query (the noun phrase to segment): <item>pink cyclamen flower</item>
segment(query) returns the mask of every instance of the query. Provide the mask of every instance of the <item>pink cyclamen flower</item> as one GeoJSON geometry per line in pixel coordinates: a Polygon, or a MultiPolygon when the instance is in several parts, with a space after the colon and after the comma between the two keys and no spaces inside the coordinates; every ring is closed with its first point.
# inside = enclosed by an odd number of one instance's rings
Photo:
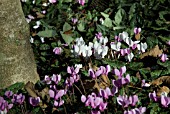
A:
{"type": "Polygon", "coordinates": [[[85,0],[78,0],[78,2],[80,5],[84,6],[85,2],[85,0]]]}
{"type": "Polygon", "coordinates": [[[6,91],[5,94],[6,97],[9,98],[13,95],[13,92],[9,90],[10,91],[6,91]]]}
{"type": "Polygon", "coordinates": [[[138,27],[134,28],[134,32],[135,34],[139,34],[141,32],[141,28],[136,28],[138,27]]]}
{"type": "Polygon", "coordinates": [[[123,75],[126,71],[126,66],[124,66],[119,69],[121,70],[115,69],[113,71],[113,73],[117,76],[118,76],[119,79],[122,78],[123,75]]]}
{"type": "Polygon", "coordinates": [[[65,90],[54,90],[50,89],[49,92],[50,97],[55,99],[56,100],[57,100],[62,97],[65,93],[65,90]]]}
{"type": "Polygon", "coordinates": [[[162,62],[166,62],[167,59],[168,61],[167,54],[162,54],[161,53],[160,58],[162,62]]]}
{"type": "Polygon", "coordinates": [[[124,107],[129,107],[127,106],[131,103],[130,102],[127,95],[122,95],[124,96],[119,95],[117,98],[117,100],[118,104],[123,106],[124,107]]]}
{"type": "Polygon", "coordinates": [[[127,49],[120,49],[120,52],[122,56],[124,56],[130,54],[130,48],[125,48],[127,49]]]}
{"type": "Polygon", "coordinates": [[[164,107],[168,107],[168,106],[170,103],[170,97],[167,97],[163,95],[161,95],[161,103],[164,107]]]}
{"type": "Polygon", "coordinates": [[[170,47],[170,39],[167,43],[170,47]]]}
{"type": "Polygon", "coordinates": [[[58,1],[56,0],[49,0],[50,3],[56,3],[58,1]]]}
{"type": "Polygon", "coordinates": [[[72,20],[73,24],[75,24],[79,21],[77,20],[79,19],[75,18],[70,19],[72,20]]]}
{"type": "Polygon", "coordinates": [[[99,39],[102,37],[102,33],[100,32],[99,32],[95,34],[96,38],[99,39]]]}
{"type": "Polygon", "coordinates": [[[62,48],[60,47],[55,47],[53,50],[54,53],[58,55],[60,55],[62,52],[62,48]]]}
{"type": "Polygon", "coordinates": [[[23,103],[25,99],[25,95],[22,95],[22,93],[18,94],[14,94],[12,100],[11,99],[12,103],[16,103],[21,104],[23,103]]]}
{"type": "Polygon", "coordinates": [[[40,97],[35,97],[37,98],[31,97],[29,99],[29,103],[33,106],[37,106],[40,102],[40,97]]]}
{"type": "Polygon", "coordinates": [[[64,100],[61,99],[58,101],[55,100],[54,102],[54,106],[58,107],[59,106],[63,105],[64,104],[64,100]]]}
{"type": "Polygon", "coordinates": [[[133,106],[135,106],[138,101],[138,96],[136,95],[132,95],[134,96],[129,96],[130,105],[133,106]]]}
{"type": "Polygon", "coordinates": [[[52,75],[51,80],[56,84],[58,84],[61,80],[61,75],[56,74],[58,75],[53,74],[53,77],[52,75]]]}
{"type": "Polygon", "coordinates": [[[158,102],[158,97],[156,96],[156,92],[154,91],[153,93],[149,93],[149,98],[156,102],[157,100],[158,102]]]}
{"type": "Polygon", "coordinates": [[[92,70],[94,69],[89,69],[88,72],[89,76],[90,76],[94,79],[101,75],[103,71],[102,69],[98,69],[97,71],[92,70]]]}
{"type": "Polygon", "coordinates": [[[44,82],[47,84],[51,84],[51,78],[49,76],[45,75],[44,82]]]}

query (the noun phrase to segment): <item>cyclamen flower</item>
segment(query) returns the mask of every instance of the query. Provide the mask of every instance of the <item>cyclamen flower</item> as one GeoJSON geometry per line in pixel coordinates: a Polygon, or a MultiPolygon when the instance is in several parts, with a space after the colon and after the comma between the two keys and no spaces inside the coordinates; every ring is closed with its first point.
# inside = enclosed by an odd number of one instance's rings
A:
{"type": "Polygon", "coordinates": [[[22,104],[24,102],[25,98],[24,94],[23,96],[22,93],[18,94],[14,94],[12,100],[10,100],[14,103],[22,104]]]}
{"type": "Polygon", "coordinates": [[[54,74],[53,75],[51,78],[51,82],[52,81],[57,85],[61,80],[61,75],[56,74],[58,75],[54,74]]]}
{"type": "Polygon", "coordinates": [[[4,99],[3,97],[0,97],[0,114],[6,114],[10,108],[11,109],[13,106],[13,104],[7,104],[9,103],[5,100],[4,99]]]}
{"type": "Polygon", "coordinates": [[[62,90],[50,89],[49,92],[50,97],[55,99],[56,100],[57,100],[62,97],[65,93],[65,90],[62,90]]]}
{"type": "Polygon", "coordinates": [[[40,21],[36,21],[36,25],[32,27],[35,29],[39,28],[39,27],[41,23],[40,21]]]}
{"type": "Polygon", "coordinates": [[[142,114],[146,112],[146,107],[139,107],[141,108],[136,108],[126,111],[124,111],[124,114],[142,114]]]}
{"type": "Polygon", "coordinates": [[[168,107],[168,106],[170,103],[170,97],[167,97],[163,95],[161,95],[161,103],[163,106],[164,107],[168,107]]]}
{"type": "Polygon", "coordinates": [[[118,76],[119,79],[122,78],[123,75],[126,71],[126,66],[124,66],[119,69],[121,70],[115,69],[113,71],[113,73],[117,76],[118,76]]]}
{"type": "Polygon", "coordinates": [[[132,52],[126,56],[125,55],[125,59],[129,61],[130,63],[132,59],[133,59],[134,55],[132,52]]]}
{"type": "Polygon", "coordinates": [[[149,93],[149,98],[156,102],[158,101],[158,97],[156,96],[156,92],[154,91],[153,93],[149,93]]]}
{"type": "Polygon", "coordinates": [[[70,20],[74,23],[72,24],[76,24],[78,21],[78,19],[77,18],[73,18],[70,20]]]}
{"type": "Polygon", "coordinates": [[[170,47],[170,39],[167,43],[170,47]]]}
{"type": "Polygon", "coordinates": [[[130,75],[128,73],[128,76],[127,74],[125,78],[123,77],[117,80],[112,80],[112,83],[114,87],[117,87],[113,89],[120,88],[125,84],[129,83],[130,81],[130,75]]]}
{"type": "Polygon", "coordinates": [[[40,97],[35,97],[37,98],[31,97],[29,99],[29,103],[33,106],[37,106],[40,102],[40,97]]]}
{"type": "Polygon", "coordinates": [[[145,83],[145,80],[143,78],[142,83],[142,87],[149,87],[151,85],[149,83],[145,83]]]}
{"type": "Polygon", "coordinates": [[[86,104],[84,105],[86,106],[90,106],[94,109],[98,108],[97,107],[101,110],[99,111],[104,111],[106,109],[107,103],[104,103],[102,97],[96,97],[98,96],[94,93],[91,93],[91,95],[88,95],[87,99],[86,96],[82,95],[81,97],[81,101],[86,104]]]}
{"type": "Polygon", "coordinates": [[[113,95],[109,87],[106,87],[105,91],[104,89],[100,89],[99,94],[100,96],[106,99],[110,98],[109,97],[109,96],[113,96],[113,95]]]}
{"type": "Polygon", "coordinates": [[[121,43],[119,42],[115,43],[117,42],[111,42],[110,45],[111,45],[111,49],[115,50],[116,51],[120,51],[121,43]]]}
{"type": "Polygon", "coordinates": [[[64,104],[64,100],[61,99],[58,101],[55,100],[54,102],[54,106],[58,107],[59,106],[63,105],[64,104]]]}
{"type": "Polygon", "coordinates": [[[60,55],[62,52],[62,48],[60,47],[55,47],[53,50],[54,53],[58,55],[60,55]]]}
{"type": "Polygon", "coordinates": [[[101,75],[103,71],[101,70],[103,69],[97,69],[99,70],[95,71],[94,70],[90,68],[88,71],[89,76],[90,76],[94,79],[101,75]]]}
{"type": "Polygon", "coordinates": [[[162,54],[161,53],[160,58],[162,62],[166,62],[167,59],[168,61],[167,55],[166,54],[162,54]]]}
{"type": "Polygon", "coordinates": [[[50,3],[56,3],[58,1],[56,0],[49,0],[50,3]]]}
{"type": "Polygon", "coordinates": [[[128,54],[126,55],[130,54],[130,48],[125,48],[127,49],[120,49],[120,52],[122,56],[126,56],[124,55],[128,54]]]}
{"type": "Polygon", "coordinates": [[[126,95],[120,96],[120,94],[117,98],[117,100],[118,104],[123,106],[124,107],[128,107],[129,105],[134,106],[135,106],[138,101],[138,96],[137,95],[129,96],[129,97],[126,95]]]}
{"type": "Polygon", "coordinates": [[[143,51],[144,53],[147,48],[147,44],[145,43],[139,43],[141,44],[137,44],[137,49],[143,53],[143,51]]]}
{"type": "Polygon", "coordinates": [[[102,34],[103,33],[99,32],[95,34],[95,37],[98,39],[102,38],[102,34]]]}
{"type": "Polygon", "coordinates": [[[102,66],[101,65],[99,69],[102,70],[102,73],[100,74],[104,75],[108,75],[108,74],[110,71],[111,70],[110,65],[105,66],[107,67],[102,66]]]}
{"type": "Polygon", "coordinates": [[[85,3],[85,0],[78,0],[78,3],[82,5],[83,7],[85,3]]]}
{"type": "Polygon", "coordinates": [[[9,90],[10,91],[6,91],[5,94],[6,97],[9,98],[13,95],[13,92],[9,90]]]}
{"type": "Polygon", "coordinates": [[[138,27],[134,28],[134,32],[135,34],[139,34],[141,32],[141,28],[136,28],[138,27]]]}
{"type": "Polygon", "coordinates": [[[46,74],[44,80],[46,84],[51,84],[51,78],[48,76],[46,74]]]}

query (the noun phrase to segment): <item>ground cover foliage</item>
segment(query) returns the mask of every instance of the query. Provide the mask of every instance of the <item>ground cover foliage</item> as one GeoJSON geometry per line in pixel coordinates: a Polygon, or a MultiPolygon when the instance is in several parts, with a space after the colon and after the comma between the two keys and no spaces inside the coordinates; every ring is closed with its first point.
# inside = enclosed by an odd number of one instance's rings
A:
{"type": "Polygon", "coordinates": [[[102,2],[99,0],[86,0],[86,2],[73,0],[38,0],[34,1],[30,0],[25,1],[21,0],[23,9],[26,19],[30,25],[30,30],[31,34],[30,39],[34,52],[39,73],[41,80],[34,85],[30,81],[25,85],[22,83],[17,83],[8,88],[0,91],[0,107],[1,113],[7,111],[12,114],[20,112],[23,114],[41,114],[51,113],[84,114],[88,113],[97,114],[103,113],[104,114],[132,114],[130,113],[139,114],[145,113],[158,114],[167,114],[170,112],[169,108],[170,104],[169,90],[170,80],[170,63],[169,59],[170,55],[170,19],[169,21],[170,12],[168,7],[170,4],[169,0],[135,0],[106,0],[102,2]]]}

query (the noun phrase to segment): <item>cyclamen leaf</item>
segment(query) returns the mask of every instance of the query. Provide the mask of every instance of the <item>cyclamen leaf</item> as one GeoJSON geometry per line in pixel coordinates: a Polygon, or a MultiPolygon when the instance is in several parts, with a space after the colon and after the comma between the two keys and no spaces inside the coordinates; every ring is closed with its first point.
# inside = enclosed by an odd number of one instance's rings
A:
{"type": "Polygon", "coordinates": [[[113,25],[112,24],[112,20],[110,18],[106,18],[104,21],[103,25],[105,25],[107,27],[112,27],[113,25]]]}
{"type": "Polygon", "coordinates": [[[65,23],[63,27],[63,32],[64,32],[68,31],[72,29],[71,25],[66,22],[65,23]]]}
{"type": "Polygon", "coordinates": [[[43,37],[54,37],[56,35],[56,31],[55,30],[51,30],[47,29],[45,31],[41,31],[37,33],[38,36],[43,37]]]}
{"type": "Polygon", "coordinates": [[[60,33],[65,42],[69,45],[73,40],[73,38],[69,35],[63,34],[63,32],[61,30],[60,33]]]}

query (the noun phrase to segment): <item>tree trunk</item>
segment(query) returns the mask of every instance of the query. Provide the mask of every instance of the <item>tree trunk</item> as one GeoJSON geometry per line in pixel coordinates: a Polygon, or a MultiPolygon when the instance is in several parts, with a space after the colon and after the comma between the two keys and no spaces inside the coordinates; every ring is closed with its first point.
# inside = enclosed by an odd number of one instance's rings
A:
{"type": "Polygon", "coordinates": [[[4,88],[8,86],[17,82],[22,82],[26,83],[26,82],[30,81],[34,83],[38,81],[39,79],[33,53],[29,40],[30,36],[30,33],[29,26],[25,19],[22,9],[21,5],[20,0],[0,0],[0,88],[4,88]]]}

